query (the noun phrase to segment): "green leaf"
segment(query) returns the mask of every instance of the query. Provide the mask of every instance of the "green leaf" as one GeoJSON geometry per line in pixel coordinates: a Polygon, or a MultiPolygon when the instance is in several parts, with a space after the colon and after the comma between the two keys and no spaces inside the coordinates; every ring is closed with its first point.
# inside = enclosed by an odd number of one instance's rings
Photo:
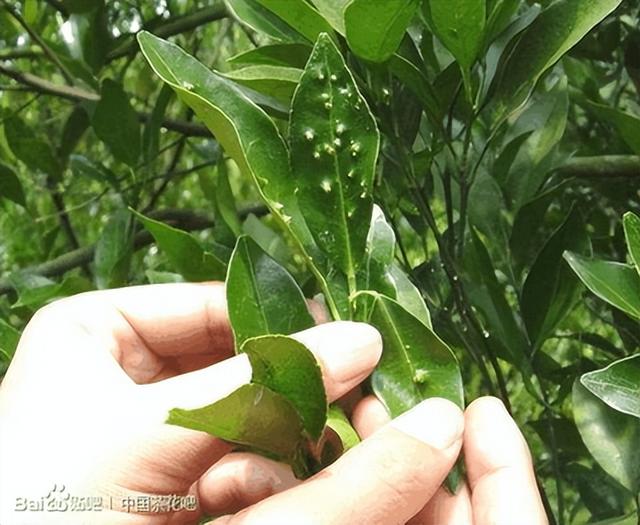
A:
{"type": "Polygon", "coordinates": [[[550,4],[524,32],[506,62],[496,94],[496,113],[500,118],[525,102],[540,77],[589,32],[594,27],[621,4],[622,0],[559,0],[550,4]]]}
{"type": "Polygon", "coordinates": [[[224,261],[214,254],[205,250],[198,240],[192,235],[188,233],[147,217],[135,211],[131,210],[153,237],[161,250],[165,253],[171,264],[177,272],[184,276],[186,280],[195,282],[213,280],[223,280],[226,273],[227,266],[224,261]]]}
{"type": "Polygon", "coordinates": [[[305,0],[257,0],[257,2],[275,14],[311,42],[315,42],[321,33],[333,34],[332,26],[324,19],[312,5],[305,0]]]}
{"type": "Polygon", "coordinates": [[[4,360],[8,364],[13,357],[20,338],[20,332],[4,320],[0,318],[0,359],[4,360]]]}
{"type": "Polygon", "coordinates": [[[279,41],[305,43],[305,38],[296,31],[278,16],[265,7],[257,0],[225,0],[225,4],[228,10],[232,15],[250,28],[260,33],[263,33],[279,41]]]}
{"type": "Polygon", "coordinates": [[[278,66],[292,68],[303,69],[309,57],[312,48],[306,44],[300,44],[292,43],[290,44],[280,44],[266,45],[243,52],[228,59],[227,62],[233,67],[238,66],[242,67],[251,65],[278,66]]]}
{"type": "Polygon", "coordinates": [[[96,134],[110,149],[114,157],[134,168],[139,158],[141,147],[140,126],[137,114],[131,105],[128,97],[121,85],[107,78],[102,84],[100,100],[97,104],[92,119],[92,124],[96,134]]]}
{"type": "Polygon", "coordinates": [[[278,234],[253,214],[250,214],[244,222],[242,226],[242,231],[251,237],[261,248],[265,252],[282,266],[287,267],[291,266],[293,255],[290,248],[285,242],[282,236],[278,234]]]}
{"type": "Polygon", "coordinates": [[[526,382],[532,373],[529,358],[529,345],[526,335],[514,316],[514,310],[506,299],[504,286],[498,281],[493,263],[485,245],[476,231],[472,228],[470,234],[471,239],[465,248],[465,256],[464,267],[466,271],[466,288],[473,306],[480,311],[486,323],[486,331],[485,335],[490,345],[496,340],[501,344],[494,350],[502,352],[498,356],[516,365],[523,375],[526,382]]]}
{"type": "Polygon", "coordinates": [[[64,162],[74,150],[90,124],[89,117],[84,107],[76,106],[71,112],[64,126],[58,152],[59,156],[64,162]]]}
{"type": "Polygon", "coordinates": [[[128,282],[129,271],[133,252],[133,230],[130,212],[124,208],[115,212],[104,227],[100,238],[96,246],[94,261],[96,284],[99,289],[113,288],[123,286],[128,282]]]}
{"type": "Polygon", "coordinates": [[[18,295],[18,299],[12,306],[13,308],[26,307],[34,311],[47,304],[57,299],[62,298],[79,293],[91,290],[92,286],[88,280],[82,277],[73,275],[67,276],[60,283],[38,275],[17,273],[19,274],[12,274],[9,279],[16,290],[18,295]]]}
{"type": "MultiPolygon", "coordinates": [[[[383,212],[378,206],[374,205],[369,232],[367,238],[365,261],[362,271],[363,275],[360,279],[359,288],[363,290],[373,290],[396,300],[399,304],[429,327],[431,327],[430,314],[420,292],[396,262],[394,257],[396,240],[394,231],[387,222],[383,212]]],[[[368,318],[367,307],[364,311],[364,316],[368,318]]],[[[369,306],[365,301],[365,306],[369,306]]]]}
{"type": "MultiPolygon", "coordinates": [[[[578,463],[570,463],[563,468],[570,483],[576,487],[581,500],[595,519],[605,519],[622,515],[625,511],[626,503],[631,499],[629,492],[597,465],[593,469],[578,463]]],[[[638,525],[636,521],[629,525],[638,525]]],[[[593,523],[592,519],[589,523],[593,523]]]]}
{"type": "Polygon", "coordinates": [[[213,133],[225,150],[235,161],[243,173],[252,178],[273,215],[290,230],[294,237],[311,256],[318,256],[317,249],[300,211],[294,192],[295,187],[289,163],[287,146],[274,123],[265,112],[248,99],[242,91],[230,81],[209,70],[178,47],[143,31],[138,34],[138,41],[145,56],[157,74],[176,91],[180,99],[191,107],[213,133]]]}
{"type": "Polygon", "coordinates": [[[562,224],[550,237],[534,261],[523,287],[521,303],[523,319],[531,341],[535,348],[539,348],[546,338],[551,335],[560,322],[570,313],[580,296],[581,288],[578,281],[563,260],[563,254],[566,249],[581,253],[589,252],[590,245],[585,228],[584,220],[579,212],[574,208],[569,213],[562,224]]]}
{"type": "Polygon", "coordinates": [[[145,274],[149,283],[152,284],[180,283],[185,282],[184,278],[180,274],[168,272],[157,271],[151,270],[147,270],[145,274]]]}
{"type": "Polygon", "coordinates": [[[332,26],[336,31],[342,35],[346,34],[344,15],[344,11],[351,0],[311,0],[312,2],[320,13],[332,26]]]}
{"type": "Polygon", "coordinates": [[[274,455],[279,459],[292,461],[299,452],[302,441],[302,422],[294,406],[283,396],[262,385],[248,384],[241,387],[226,397],[210,405],[192,410],[176,408],[171,410],[167,419],[167,423],[205,432],[222,439],[238,444],[250,447],[269,455],[274,455]]]}
{"type": "Polygon", "coordinates": [[[291,334],[314,326],[314,321],[308,310],[306,301],[296,282],[286,270],[264,252],[256,243],[246,236],[239,238],[230,261],[226,282],[228,312],[236,343],[236,348],[240,348],[243,342],[249,338],[267,334],[291,334]]]}
{"type": "Polygon", "coordinates": [[[419,0],[386,0],[382,2],[372,2],[368,0],[350,0],[344,12],[344,20],[348,44],[355,54],[364,59],[374,62],[383,62],[389,59],[397,50],[414,15],[419,4],[419,0]]]}
{"type": "Polygon", "coordinates": [[[26,199],[22,185],[15,171],[8,165],[0,162],[0,198],[4,198],[22,206],[26,208],[26,199]]]}
{"type": "Polygon", "coordinates": [[[619,412],[611,408],[576,381],[573,388],[573,408],[574,416],[578,429],[585,444],[596,460],[605,471],[634,494],[640,489],[640,448],[637,444],[640,440],[640,419],[619,412]]]}
{"type": "Polygon", "coordinates": [[[485,28],[486,10],[485,0],[425,0],[423,4],[427,19],[434,33],[455,58],[459,65],[469,93],[471,89],[470,71],[482,47],[485,37],[484,32],[485,28]]]}
{"type": "Polygon", "coordinates": [[[302,71],[296,68],[270,65],[257,65],[253,66],[248,66],[225,74],[225,76],[239,84],[246,86],[254,90],[277,99],[288,103],[291,99],[300,79],[302,71]]]}
{"type": "Polygon", "coordinates": [[[17,159],[21,161],[30,169],[44,173],[50,176],[55,180],[60,179],[62,172],[62,167],[53,149],[49,143],[37,138],[35,131],[26,125],[24,121],[14,115],[4,120],[4,130],[8,146],[17,159]]]}
{"type": "Polygon", "coordinates": [[[634,355],[616,361],[603,369],[590,372],[581,376],[580,380],[582,385],[608,405],[617,411],[640,418],[640,355],[634,355]]]}
{"type": "Polygon", "coordinates": [[[149,163],[156,159],[158,155],[160,140],[160,134],[163,120],[169,103],[173,95],[171,88],[165,84],[160,91],[148,121],[147,121],[142,134],[142,152],[145,163],[149,163]]]}
{"type": "Polygon", "coordinates": [[[605,301],[635,318],[640,320],[640,278],[634,268],[625,264],[595,259],[589,259],[570,252],[565,252],[564,257],[581,280],[593,293],[605,301]]]}
{"type": "Polygon", "coordinates": [[[218,165],[218,172],[215,189],[215,206],[217,218],[222,220],[234,237],[233,243],[235,246],[236,238],[242,233],[242,228],[235,204],[234,196],[230,185],[228,169],[226,163],[223,159],[218,165]]]}
{"type": "Polygon", "coordinates": [[[291,162],[298,189],[298,196],[306,221],[318,245],[349,280],[351,290],[355,289],[356,271],[363,258],[373,203],[372,198],[373,180],[379,144],[379,136],[374,119],[340,53],[328,35],[321,35],[308,62],[293,100],[290,123],[291,162]]]}
{"type": "Polygon", "coordinates": [[[384,349],[382,357],[372,377],[372,386],[375,393],[385,405],[392,417],[396,417],[429,397],[444,397],[462,407],[464,403],[461,374],[455,356],[449,348],[434,332],[395,301],[377,294],[370,319],[371,324],[378,329],[382,336],[384,349]]]}
{"type": "Polygon", "coordinates": [[[103,165],[94,163],[82,155],[71,155],[69,161],[69,166],[74,174],[75,175],[94,180],[102,184],[108,183],[113,189],[119,192],[120,190],[120,183],[117,176],[109,169],[103,165]]]}
{"type": "Polygon", "coordinates": [[[590,101],[586,101],[586,106],[589,111],[595,114],[598,119],[604,120],[610,122],[617,131],[622,139],[632,151],[635,155],[640,155],[640,118],[628,113],[612,107],[590,101]]]}
{"type": "Polygon", "coordinates": [[[313,354],[301,343],[292,338],[280,335],[266,335],[245,340],[240,351],[247,354],[252,366],[252,382],[263,385],[288,399],[296,409],[302,420],[304,428],[312,439],[316,441],[321,437],[327,417],[327,400],[323,383],[321,370],[313,354]]]}
{"type": "Polygon", "coordinates": [[[640,218],[632,212],[627,212],[623,218],[623,223],[626,243],[629,254],[638,272],[640,273],[640,218]]]}
{"type": "Polygon", "coordinates": [[[353,427],[342,409],[337,405],[331,405],[329,408],[327,418],[327,427],[334,431],[340,440],[342,447],[342,454],[360,443],[360,438],[356,431],[353,427]]]}

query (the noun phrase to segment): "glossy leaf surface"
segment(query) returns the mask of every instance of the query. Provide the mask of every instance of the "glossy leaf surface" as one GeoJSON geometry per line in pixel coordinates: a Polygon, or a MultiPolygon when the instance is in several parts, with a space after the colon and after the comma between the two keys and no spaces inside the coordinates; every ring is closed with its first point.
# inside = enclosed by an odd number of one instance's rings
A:
{"type": "Polygon", "coordinates": [[[640,278],[634,268],[625,264],[595,259],[589,259],[570,252],[565,252],[565,258],[585,285],[597,296],[635,318],[640,319],[640,278]]]}
{"type": "Polygon", "coordinates": [[[540,77],[577,43],[596,25],[621,4],[621,0],[559,0],[549,5],[525,31],[510,55],[503,72],[496,96],[498,101],[497,114],[503,114],[520,105],[524,102],[540,77]]]}
{"type": "Polygon", "coordinates": [[[314,245],[294,194],[295,185],[291,176],[287,147],[274,122],[236,86],[230,81],[211,71],[177,46],[145,32],[140,32],[138,38],[141,49],[157,74],[175,90],[181,100],[191,107],[213,133],[229,155],[235,160],[242,172],[253,179],[263,198],[275,216],[288,227],[303,246],[308,250],[313,250],[314,245]]]}
{"type": "Polygon", "coordinates": [[[292,276],[279,264],[265,253],[256,243],[246,236],[242,236],[238,240],[230,261],[226,282],[228,313],[238,349],[246,339],[267,334],[282,334],[287,335],[314,326],[314,321],[307,308],[306,300],[292,276]]]}
{"type": "Polygon", "coordinates": [[[430,329],[422,322],[409,313],[394,300],[377,295],[370,318],[370,323],[380,331],[383,341],[383,355],[372,377],[372,386],[375,393],[386,406],[391,416],[395,417],[416,405],[423,400],[430,397],[444,397],[462,407],[464,403],[462,388],[462,380],[456,359],[449,347],[430,329]]]}
{"type": "Polygon", "coordinates": [[[612,408],[620,412],[640,418],[640,355],[635,355],[617,361],[602,369],[583,374],[580,380],[582,385],[612,408]]]}
{"type": "Polygon", "coordinates": [[[637,444],[640,440],[640,419],[618,412],[610,407],[576,381],[573,388],[573,410],[575,420],[582,438],[590,452],[606,472],[632,492],[637,493],[640,486],[640,448],[637,444]]]}
{"type": "Polygon", "coordinates": [[[189,233],[134,212],[136,216],[153,236],[158,246],[165,254],[176,271],[182,275],[189,281],[223,280],[226,273],[226,266],[225,262],[212,253],[206,251],[197,239],[189,233]]]}
{"type": "Polygon", "coordinates": [[[346,7],[344,13],[347,40],[354,53],[364,59],[374,62],[383,62],[390,58],[397,50],[414,15],[419,4],[419,0],[386,0],[382,2],[372,2],[368,0],[352,0],[346,7]]]}

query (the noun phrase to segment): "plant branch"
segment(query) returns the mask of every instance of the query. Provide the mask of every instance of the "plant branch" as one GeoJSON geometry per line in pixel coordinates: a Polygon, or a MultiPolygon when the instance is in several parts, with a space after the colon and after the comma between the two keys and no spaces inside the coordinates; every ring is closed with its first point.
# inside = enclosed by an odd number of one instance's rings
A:
{"type": "MultiPolygon", "coordinates": [[[[54,96],[74,102],[98,102],[100,99],[100,94],[75,87],[57,84],[29,73],[24,73],[5,66],[0,63],[0,73],[11,78],[22,85],[27,86],[37,93],[54,96]]],[[[165,118],[162,124],[166,129],[178,132],[188,136],[199,137],[211,137],[211,133],[205,126],[185,121],[165,118]]],[[[139,113],[139,118],[142,122],[146,122],[151,116],[147,113],[139,113]]]]}
{"type": "Polygon", "coordinates": [[[5,1],[3,0],[2,3],[11,16],[18,22],[43,51],[46,56],[53,62],[60,71],[65,80],[70,85],[74,85],[74,77],[67,68],[60,60],[53,50],[45,42],[36,31],[34,31],[24,19],[21,14],[17,11],[5,1]]]}
{"type": "MultiPolygon", "coordinates": [[[[56,277],[85,264],[89,264],[93,259],[96,245],[92,245],[74,250],[44,263],[23,269],[23,271],[47,277],[56,277]]],[[[214,221],[209,215],[188,210],[174,209],[156,211],[148,216],[188,231],[198,231],[214,227],[214,221]]],[[[140,231],[134,237],[134,249],[140,249],[154,242],[152,236],[146,231],[140,231]]],[[[255,205],[239,211],[240,218],[245,218],[251,214],[263,216],[269,212],[264,205],[255,205]]],[[[0,295],[5,295],[14,289],[8,279],[0,279],[0,295]]]]}
{"type": "MultiPolygon", "coordinates": [[[[149,28],[158,37],[165,38],[192,30],[207,23],[225,18],[229,15],[223,2],[216,2],[213,6],[207,7],[196,12],[170,20],[155,28],[149,28]]],[[[137,53],[139,49],[138,43],[133,35],[127,41],[114,49],[107,56],[107,60],[111,61],[129,55],[137,53]]]]}
{"type": "Polygon", "coordinates": [[[604,156],[582,157],[575,157],[570,159],[557,169],[558,173],[564,177],[590,178],[599,179],[606,179],[618,177],[633,178],[640,178],[640,156],[630,155],[602,155],[604,156]]]}

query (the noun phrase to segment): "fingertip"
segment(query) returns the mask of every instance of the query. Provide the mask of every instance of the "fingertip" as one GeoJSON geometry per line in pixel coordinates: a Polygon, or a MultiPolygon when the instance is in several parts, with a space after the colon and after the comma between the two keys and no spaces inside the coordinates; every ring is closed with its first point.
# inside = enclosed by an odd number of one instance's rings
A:
{"type": "Polygon", "coordinates": [[[317,358],[322,368],[328,397],[333,400],[339,398],[354,387],[371,373],[379,361],[382,351],[382,341],[380,335],[376,329],[367,324],[348,321],[336,321],[330,323],[319,325],[291,336],[307,346],[317,358]]]}
{"type": "Polygon", "coordinates": [[[442,398],[429,398],[392,421],[391,426],[439,450],[447,450],[461,441],[464,427],[464,419],[463,414],[459,407],[450,401],[442,398]]]}

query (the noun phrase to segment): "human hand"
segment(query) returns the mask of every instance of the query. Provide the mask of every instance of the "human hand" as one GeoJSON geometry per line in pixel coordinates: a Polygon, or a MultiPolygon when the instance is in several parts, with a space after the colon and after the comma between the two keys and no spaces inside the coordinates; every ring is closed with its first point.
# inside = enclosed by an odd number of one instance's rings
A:
{"type": "MultiPolygon", "coordinates": [[[[82,294],[52,304],[38,311],[27,327],[0,390],[0,524],[64,523],[153,524],[197,522],[202,510],[220,512],[215,504],[246,474],[243,455],[229,454],[232,446],[206,434],[163,423],[172,407],[195,408],[215,402],[251,380],[251,367],[245,355],[233,356],[233,343],[226,313],[224,287],[220,284],[179,284],[135,287],[82,294]],[[66,496],[103,496],[108,508],[100,512],[13,512],[18,497],[40,500],[55,486],[64,486],[66,496]],[[137,514],[123,504],[130,496],[195,494],[201,505],[196,511],[137,514]],[[218,466],[230,473],[224,482],[209,482],[208,469],[225,456],[225,463],[218,466]]],[[[365,324],[338,322],[318,326],[293,336],[308,346],[320,363],[329,400],[338,399],[370,374],[380,357],[381,343],[377,331],[365,324]]],[[[286,466],[262,458],[252,457],[252,494],[264,497],[263,488],[272,481],[259,476],[267,468],[277,473],[279,489],[296,481],[286,466]]]]}
{"type": "MultiPolygon", "coordinates": [[[[55,484],[63,483],[71,494],[112,496],[115,510],[88,515],[58,515],[63,524],[73,523],[75,517],[83,523],[191,523],[204,511],[211,514],[241,512],[220,519],[218,523],[338,524],[365,523],[405,523],[418,513],[411,522],[450,525],[469,523],[472,503],[476,523],[511,523],[491,519],[517,509],[517,523],[544,523],[525,445],[513,422],[493,409],[479,412],[480,401],[471,405],[466,416],[465,446],[472,489],[452,498],[439,488],[461,449],[463,416],[452,403],[430,399],[386,426],[387,414],[379,403],[368,397],[356,407],[353,423],[366,440],[323,472],[301,484],[284,465],[247,453],[229,453],[230,446],[207,435],[163,424],[168,410],[175,406],[187,408],[205,405],[226,395],[250,379],[250,367],[243,355],[220,361],[232,353],[231,337],[226,319],[223,288],[219,285],[163,285],[85,294],[57,303],[38,313],[25,332],[18,351],[0,391],[1,442],[0,500],[1,523],[46,523],[55,515],[10,514],[17,496],[41,496],[55,484]],[[196,512],[133,514],[117,508],[120,500],[128,495],[195,494],[201,504],[196,512]],[[488,417],[500,435],[497,442],[488,417]]],[[[320,360],[328,394],[331,399],[339,398],[370,373],[380,355],[379,335],[369,326],[351,323],[331,323],[297,335],[320,360]]]]}
{"type": "MultiPolygon", "coordinates": [[[[237,513],[214,521],[214,525],[305,524],[322,525],[362,524],[381,525],[396,524],[429,525],[546,525],[547,521],[536,485],[530,455],[522,435],[500,401],[494,398],[481,398],[472,403],[464,414],[451,402],[441,399],[429,399],[391,422],[382,404],[372,396],[358,402],[353,415],[353,422],[364,441],[315,477],[237,513]],[[463,441],[468,483],[462,486],[456,495],[449,494],[441,485],[456,460],[463,441]]],[[[236,485],[235,502],[242,501],[247,485],[236,485]]]]}

